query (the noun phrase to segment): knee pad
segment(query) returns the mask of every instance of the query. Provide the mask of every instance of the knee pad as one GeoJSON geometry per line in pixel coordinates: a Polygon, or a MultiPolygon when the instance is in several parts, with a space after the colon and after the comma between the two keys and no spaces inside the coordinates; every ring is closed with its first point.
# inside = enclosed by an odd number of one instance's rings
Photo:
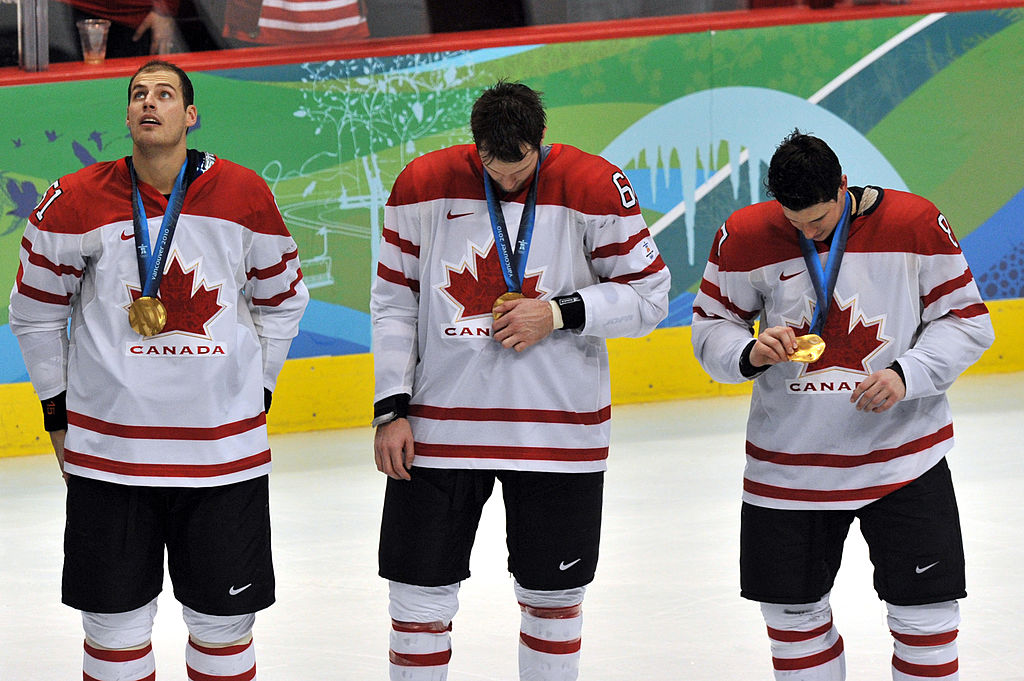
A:
{"type": "Polygon", "coordinates": [[[151,640],[154,619],[157,611],[157,599],[155,598],[147,604],[139,608],[124,613],[95,613],[82,611],[83,628],[87,639],[104,648],[116,650],[137,647],[151,640]]]}
{"type": "Polygon", "coordinates": [[[210,644],[225,644],[234,643],[247,638],[251,635],[255,620],[255,613],[226,616],[218,616],[201,613],[183,605],[183,618],[189,632],[193,639],[199,642],[210,644]]]}
{"type": "Polygon", "coordinates": [[[581,605],[587,588],[583,586],[564,590],[544,591],[527,589],[515,581],[514,589],[517,600],[523,606],[531,608],[557,609],[577,607],[581,605]]]}
{"type": "Polygon", "coordinates": [[[955,634],[960,624],[959,606],[956,600],[938,603],[913,606],[901,606],[885,603],[888,611],[887,622],[894,635],[901,634],[912,636],[933,636],[947,634],[955,634]]]}
{"type": "Polygon", "coordinates": [[[423,623],[440,622],[446,627],[451,623],[459,607],[458,598],[459,584],[434,587],[422,587],[394,581],[389,581],[389,614],[394,621],[423,623]]]}

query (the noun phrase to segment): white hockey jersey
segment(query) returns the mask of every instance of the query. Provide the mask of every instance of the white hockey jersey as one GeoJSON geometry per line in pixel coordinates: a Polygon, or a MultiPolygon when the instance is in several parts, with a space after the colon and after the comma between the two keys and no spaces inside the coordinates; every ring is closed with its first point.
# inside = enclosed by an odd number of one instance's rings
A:
{"type": "MultiPolygon", "coordinates": [[[[169,314],[164,330],[153,337],[143,337],[128,325],[128,306],[141,293],[133,231],[130,176],[125,159],[91,165],[52,184],[32,215],[22,240],[21,261],[10,303],[10,325],[24,347],[56,348],[38,357],[27,350],[26,361],[36,392],[45,399],[67,389],[68,431],[65,443],[65,471],[75,475],[132,485],[201,487],[226,484],[265,475],[271,467],[264,409],[264,386],[271,389],[307,302],[296,246],[282,220],[269,188],[254,172],[211,155],[189,151],[189,161],[200,174],[188,187],[158,292],[169,314]],[[70,345],[61,358],[60,345],[70,318],[70,345]]],[[[148,220],[150,244],[155,244],[167,201],[155,188],[139,182],[148,220]]]]}
{"type": "MultiPolygon", "coordinates": [[[[433,152],[411,162],[396,181],[386,208],[377,276],[371,298],[377,400],[400,393],[411,394],[410,416],[417,466],[571,472],[605,470],[610,430],[610,385],[605,338],[619,336],[647,335],[667,315],[670,278],[624,173],[605,160],[565,145],[554,145],[543,162],[539,177],[536,217],[523,286],[525,296],[546,299],[580,292],[586,308],[585,326],[578,331],[559,330],[519,354],[491,338],[492,305],[506,290],[488,214],[481,162],[473,144],[433,152]]],[[[513,243],[527,191],[500,202],[513,243]]]]}
{"type": "MultiPolygon", "coordinates": [[[[916,479],[939,461],[953,445],[953,425],[945,392],[960,373],[978,359],[995,338],[988,311],[946,218],[930,202],[912,194],[869,187],[851,189],[860,204],[852,220],[845,252],[822,336],[827,350],[813,365],[785,361],[756,376],[748,421],[743,499],[751,504],[780,509],[848,509],[861,507],[916,479]],[[850,401],[852,390],[867,376],[895,362],[904,370],[906,398],[884,413],[858,412],[850,401]]],[[[751,340],[751,327],[759,317],[761,327],[788,326],[807,334],[814,310],[815,294],[798,241],[798,232],[786,219],[778,202],[770,201],[738,210],[717,233],[694,307],[692,334],[695,356],[713,379],[733,384],[747,380],[740,371],[740,355],[751,340]]],[[[823,267],[829,246],[817,244],[823,267]]]]}

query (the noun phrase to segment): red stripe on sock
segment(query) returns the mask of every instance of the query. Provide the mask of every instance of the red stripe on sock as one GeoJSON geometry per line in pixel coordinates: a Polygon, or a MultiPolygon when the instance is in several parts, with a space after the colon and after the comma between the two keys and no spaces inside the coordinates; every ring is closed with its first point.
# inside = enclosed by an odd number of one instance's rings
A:
{"type": "Polygon", "coordinates": [[[84,647],[86,653],[95,659],[107,662],[127,662],[141,659],[150,653],[152,649],[151,642],[142,648],[129,650],[112,650],[96,648],[85,642],[84,647]]]}
{"type": "Polygon", "coordinates": [[[189,646],[204,654],[216,656],[222,656],[237,655],[242,653],[253,645],[253,641],[251,638],[248,643],[244,644],[222,647],[205,646],[197,643],[190,638],[188,641],[189,646]]]}
{"type": "Polygon", "coordinates": [[[581,648],[581,639],[577,638],[569,641],[549,641],[533,637],[521,632],[520,637],[521,642],[526,646],[531,649],[539,652],[551,654],[572,654],[580,652],[581,648]]]}
{"type": "Polygon", "coordinates": [[[911,663],[903,660],[894,655],[892,659],[892,667],[903,674],[924,678],[939,678],[951,675],[958,671],[958,658],[952,661],[944,664],[936,665],[923,665],[911,663]]]}
{"type": "MultiPolygon", "coordinates": [[[[139,681],[155,681],[156,677],[156,673],[155,671],[143,678],[136,680],[139,681]]],[[[83,671],[83,681],[101,681],[89,675],[83,671]]]]}
{"type": "Polygon", "coordinates": [[[901,633],[890,630],[894,639],[909,646],[916,647],[924,647],[945,645],[951,643],[956,640],[958,634],[958,630],[929,635],[916,635],[901,633]]]}
{"type": "Polygon", "coordinates": [[[554,608],[543,608],[528,605],[520,602],[519,605],[522,611],[537,618],[548,619],[569,619],[581,616],[582,612],[582,604],[577,604],[570,606],[554,608]]]}
{"type": "Polygon", "coordinates": [[[445,627],[443,623],[439,621],[422,623],[418,622],[403,622],[392,619],[392,629],[401,633],[429,633],[438,634],[452,631],[452,624],[450,623],[445,627]]]}
{"type": "Polygon", "coordinates": [[[399,653],[393,650],[389,650],[389,659],[391,663],[397,666],[414,667],[439,666],[448,664],[452,653],[451,649],[435,653],[423,654],[399,653]]]}
{"type": "Polygon", "coordinates": [[[828,632],[834,626],[831,617],[828,623],[810,631],[799,631],[775,629],[771,627],[767,627],[768,635],[772,640],[789,643],[809,640],[820,636],[828,632]]]}
{"type": "Polygon", "coordinates": [[[190,681],[252,681],[256,676],[256,667],[254,663],[252,668],[246,671],[236,675],[221,676],[219,675],[209,675],[197,671],[190,666],[186,665],[187,671],[187,676],[190,681]]]}
{"type": "Polygon", "coordinates": [[[782,671],[787,671],[808,669],[828,663],[837,658],[843,653],[844,647],[842,637],[839,637],[836,643],[829,649],[820,653],[800,658],[781,658],[773,657],[773,665],[775,670],[782,671]]]}

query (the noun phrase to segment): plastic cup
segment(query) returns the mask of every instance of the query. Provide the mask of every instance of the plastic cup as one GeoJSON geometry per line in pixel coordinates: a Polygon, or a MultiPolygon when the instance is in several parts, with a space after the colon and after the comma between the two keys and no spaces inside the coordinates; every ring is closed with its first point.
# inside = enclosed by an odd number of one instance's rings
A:
{"type": "Polygon", "coordinates": [[[79,33],[84,60],[85,64],[103,64],[105,56],[110,21],[103,19],[85,19],[76,22],[79,33]]]}

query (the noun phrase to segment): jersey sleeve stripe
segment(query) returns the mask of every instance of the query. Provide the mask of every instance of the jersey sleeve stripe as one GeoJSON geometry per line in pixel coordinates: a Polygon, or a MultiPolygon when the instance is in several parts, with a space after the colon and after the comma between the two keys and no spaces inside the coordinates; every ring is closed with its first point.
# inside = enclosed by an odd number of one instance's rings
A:
{"type": "Polygon", "coordinates": [[[23,295],[38,302],[65,306],[69,304],[71,299],[71,294],[57,294],[41,290],[23,283],[23,267],[19,265],[19,269],[16,278],[16,286],[19,294],[23,295]]]}
{"type": "Polygon", "coordinates": [[[277,263],[266,268],[251,268],[247,274],[247,279],[253,279],[264,280],[280,274],[286,270],[289,262],[299,257],[297,249],[283,255],[282,259],[277,263]]]}
{"type": "Polygon", "coordinates": [[[587,425],[595,425],[609,421],[611,414],[611,407],[607,406],[599,410],[590,412],[576,412],[553,410],[456,407],[441,407],[422,405],[411,405],[409,412],[411,416],[435,420],[454,420],[480,422],[492,421],[520,423],[524,422],[587,425]]]}
{"type": "Polygon", "coordinates": [[[183,478],[209,478],[227,475],[255,468],[270,463],[272,454],[269,449],[247,457],[219,464],[152,464],[116,461],[65,449],[65,463],[87,469],[129,476],[166,478],[172,477],[183,478]]]}
{"type": "Polygon", "coordinates": [[[648,276],[665,268],[665,264],[660,255],[650,265],[640,272],[634,272],[602,280],[617,283],[627,283],[645,278],[648,276]]]}
{"type": "Polygon", "coordinates": [[[607,459],[609,447],[581,448],[519,447],[513,446],[465,445],[423,443],[418,441],[413,444],[417,456],[429,456],[449,458],[462,458],[541,461],[595,461],[607,459]]]}
{"type": "Polygon", "coordinates": [[[252,298],[252,305],[268,307],[276,307],[286,300],[297,295],[297,288],[299,283],[303,277],[301,270],[299,270],[295,279],[292,283],[288,290],[269,298],[252,298]]]}
{"type": "Polygon", "coordinates": [[[264,412],[252,417],[213,427],[183,427],[130,425],[114,423],[85,415],[77,412],[68,411],[68,424],[105,435],[131,439],[202,441],[216,440],[231,437],[266,425],[266,416],[264,412]]]}
{"type": "Polygon", "coordinates": [[[625,255],[632,251],[635,246],[645,238],[649,238],[649,230],[643,229],[624,242],[609,244],[595,248],[591,253],[592,259],[596,259],[617,256],[625,255]]]}
{"type": "Polygon", "coordinates": [[[378,263],[378,268],[377,273],[380,278],[395,284],[406,287],[417,293],[419,292],[419,283],[417,280],[409,279],[402,273],[396,270],[389,268],[381,263],[378,263]]]}
{"type": "Polygon", "coordinates": [[[789,466],[807,466],[833,468],[853,468],[865,465],[886,462],[926,450],[953,437],[953,424],[948,424],[933,434],[913,440],[898,447],[876,450],[862,455],[850,455],[815,453],[804,453],[796,454],[770,451],[760,448],[748,441],[746,445],[746,452],[751,458],[768,463],[789,466]]]}
{"type": "Polygon", "coordinates": [[[404,253],[418,257],[420,254],[419,246],[408,240],[401,238],[396,230],[389,229],[384,229],[382,232],[383,239],[388,243],[398,248],[404,253]]]}
{"type": "MultiPolygon", "coordinates": [[[[756,312],[747,311],[737,306],[722,293],[720,288],[709,280],[705,278],[701,281],[700,292],[720,303],[729,311],[745,320],[749,320],[756,316],[756,312]]],[[[707,318],[716,318],[716,315],[705,315],[707,318]]]]}
{"type": "Polygon", "coordinates": [[[61,277],[69,274],[80,278],[84,274],[81,269],[68,265],[60,265],[52,262],[42,255],[34,251],[32,247],[32,243],[25,237],[23,237],[21,243],[22,248],[28,253],[28,262],[32,265],[46,269],[61,277]]]}
{"type": "Polygon", "coordinates": [[[923,304],[927,307],[942,297],[966,285],[973,280],[973,276],[968,268],[962,274],[955,278],[938,285],[922,297],[923,304]]]}
{"type": "Polygon", "coordinates": [[[986,315],[989,311],[985,303],[977,303],[961,309],[952,310],[951,313],[962,319],[966,319],[974,317],[986,315]]]}

